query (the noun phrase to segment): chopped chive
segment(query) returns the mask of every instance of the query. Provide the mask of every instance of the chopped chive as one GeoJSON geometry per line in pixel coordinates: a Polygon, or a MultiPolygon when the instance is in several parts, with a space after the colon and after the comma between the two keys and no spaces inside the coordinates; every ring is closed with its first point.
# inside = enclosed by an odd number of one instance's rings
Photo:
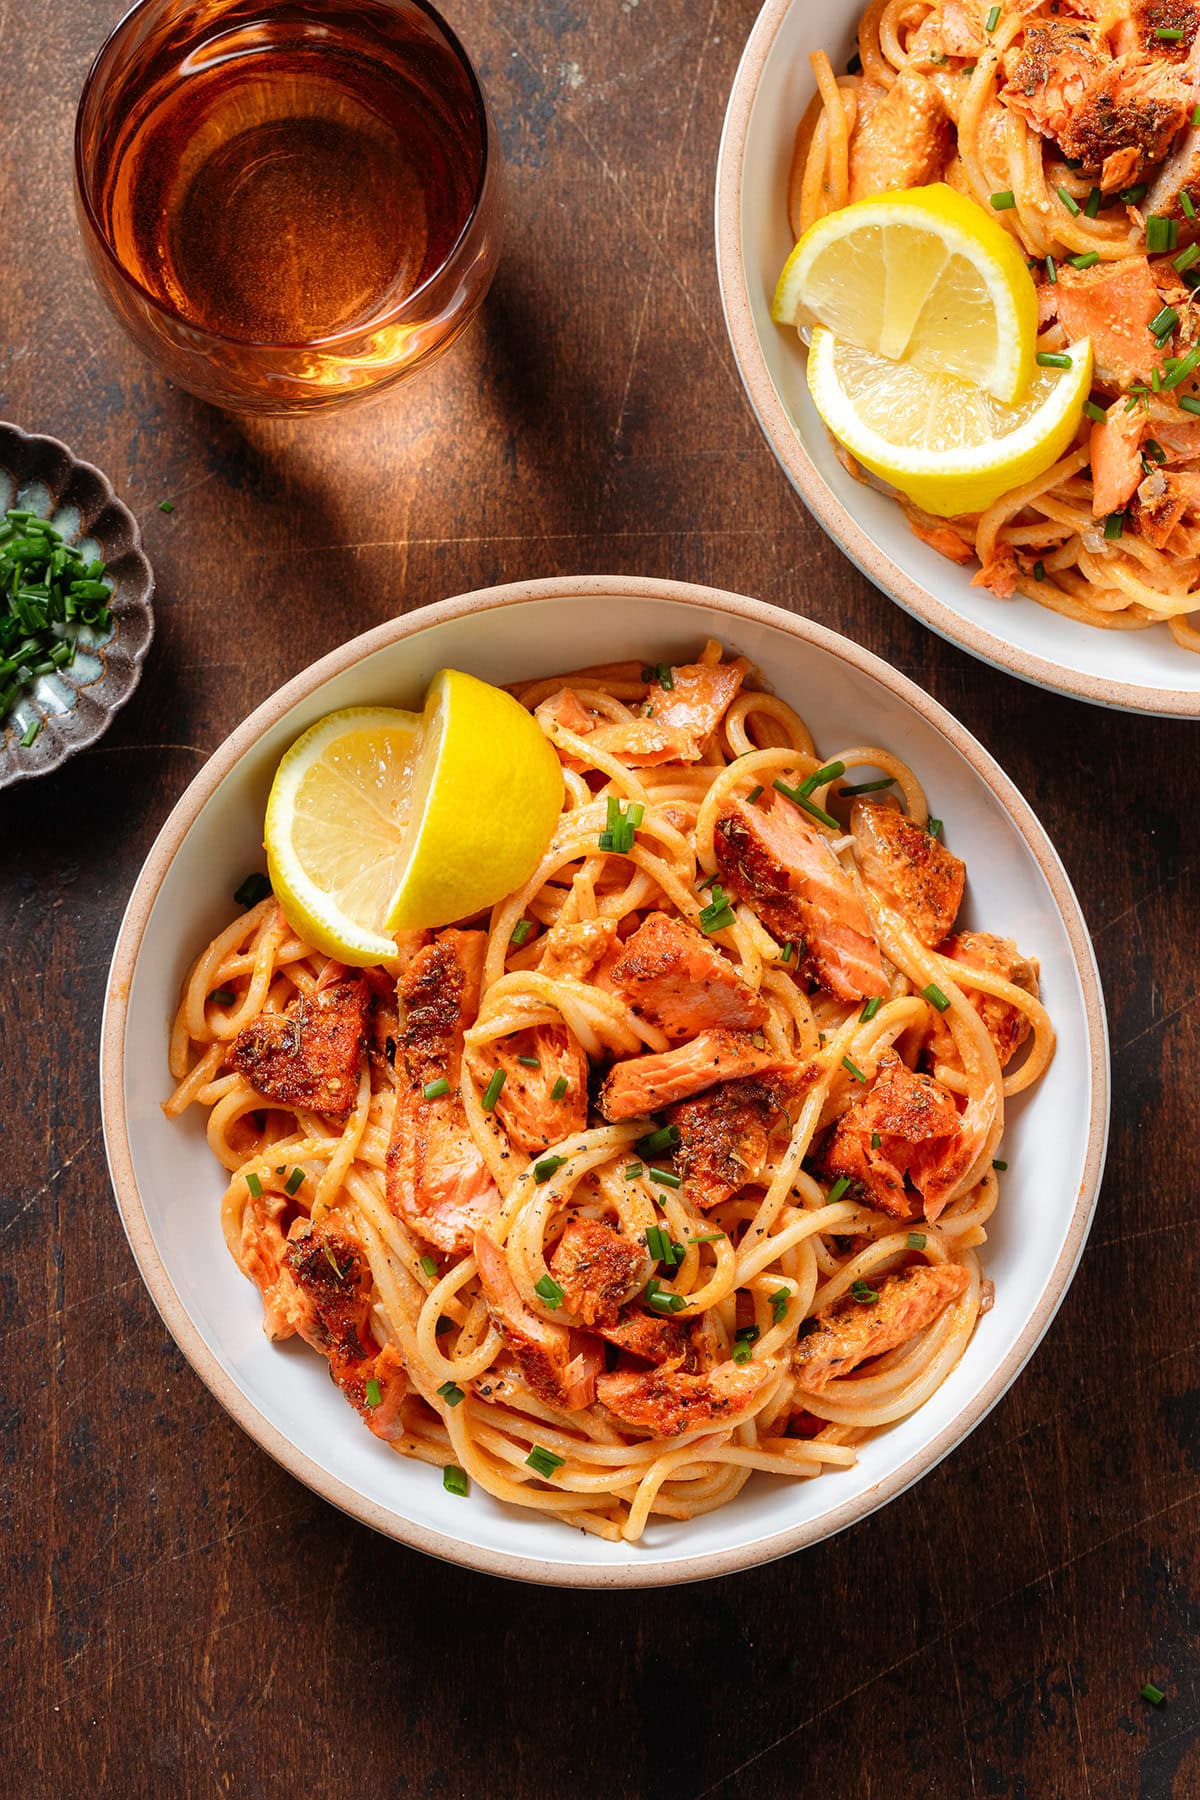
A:
{"type": "Polygon", "coordinates": [[[1194,266],[1200,259],[1200,244],[1193,242],[1182,251],[1172,262],[1172,267],[1181,274],[1194,266]]]}
{"type": "Polygon", "coordinates": [[[1141,1697],[1156,1707],[1161,1705],[1166,1697],[1164,1691],[1148,1681],[1140,1690],[1141,1697]]]}
{"type": "Polygon", "coordinates": [[[999,21],[1001,14],[1001,6],[997,4],[991,7],[987,15],[985,23],[985,29],[989,35],[993,33],[999,21]]]}
{"type": "Polygon", "coordinates": [[[826,1204],[834,1204],[843,1196],[850,1186],[850,1178],[843,1175],[838,1177],[826,1195],[826,1204]]]}
{"type": "Polygon", "coordinates": [[[628,1180],[638,1179],[643,1175],[643,1164],[639,1162],[635,1162],[625,1166],[623,1170],[623,1179],[628,1180]]]}
{"type": "Polygon", "coordinates": [[[658,663],[655,668],[656,678],[661,688],[665,691],[671,691],[674,687],[673,673],[670,665],[663,663],[658,663]]]}
{"type": "Polygon", "coordinates": [[[877,1149],[881,1147],[881,1135],[878,1131],[874,1131],[871,1136],[870,1143],[872,1149],[877,1149]]]}
{"type": "Polygon", "coordinates": [[[794,948],[793,944],[789,942],[783,949],[780,960],[784,964],[790,963],[793,954],[794,948]]]}
{"type": "Polygon", "coordinates": [[[367,1379],[365,1383],[365,1397],[367,1405],[372,1408],[378,1407],[382,1401],[382,1390],[380,1382],[377,1378],[372,1377],[367,1379]]]}
{"type": "Polygon", "coordinates": [[[993,1160],[992,1165],[993,1169],[1002,1172],[1007,1171],[1008,1167],[1007,1161],[1001,1160],[993,1160]]]}
{"type": "Polygon", "coordinates": [[[517,1057],[518,1064],[524,1067],[534,1069],[540,1069],[540,1059],[536,1057],[522,1055],[517,1057]]]}
{"type": "Polygon", "coordinates": [[[437,1389],[438,1395],[446,1400],[447,1404],[452,1407],[457,1407],[465,1397],[464,1390],[452,1380],[448,1380],[437,1389]]]}
{"type": "Polygon", "coordinates": [[[1172,365],[1168,374],[1162,384],[1164,388],[1170,390],[1182,384],[1200,364],[1200,345],[1196,345],[1182,357],[1177,359],[1170,359],[1172,365]]]}
{"type": "Polygon", "coordinates": [[[753,1345],[752,1341],[743,1337],[739,1334],[738,1339],[735,1343],[732,1350],[732,1359],[735,1364],[746,1364],[752,1359],[753,1351],[753,1345]]]}
{"type": "Polygon", "coordinates": [[[561,1307],[564,1297],[563,1288],[548,1274],[539,1279],[534,1285],[534,1290],[548,1305],[552,1309],[557,1309],[561,1307]]]}
{"type": "Polygon", "coordinates": [[[248,1191],[253,1198],[257,1199],[262,1197],[263,1190],[260,1178],[256,1173],[250,1173],[245,1178],[248,1191]]]}
{"type": "Polygon", "coordinates": [[[853,1062],[847,1054],[841,1058],[842,1065],[859,1083],[867,1085],[867,1077],[853,1062]]]}
{"type": "Polygon", "coordinates": [[[1053,256],[1048,254],[1045,259],[1045,270],[1048,282],[1052,285],[1057,285],[1057,269],[1053,256]]]}
{"type": "Polygon", "coordinates": [[[931,837],[938,838],[942,836],[944,828],[944,823],[940,818],[930,817],[927,823],[927,832],[931,837]]]}
{"type": "Polygon", "coordinates": [[[1094,251],[1070,256],[1068,260],[1073,268],[1081,272],[1095,265],[1099,260],[1099,253],[1094,251]]]}
{"type": "Polygon", "coordinates": [[[526,1464],[534,1469],[543,1479],[550,1479],[564,1464],[564,1458],[539,1445],[534,1445],[526,1459],[526,1464]]]}
{"type": "Polygon", "coordinates": [[[263,873],[252,873],[245,878],[234,894],[234,901],[247,910],[256,905],[272,892],[270,881],[263,873]]]}
{"type": "Polygon", "coordinates": [[[1106,417],[1105,409],[1093,400],[1090,399],[1084,403],[1083,412],[1095,422],[1103,422],[1106,417]]]}
{"type": "Polygon", "coordinates": [[[792,1290],[788,1287],[782,1286],[768,1297],[773,1313],[773,1322],[776,1326],[782,1323],[792,1296],[792,1290]]]}
{"type": "Polygon", "coordinates": [[[1089,194],[1084,210],[1085,216],[1094,220],[1098,215],[1102,198],[1100,187],[1093,186],[1089,194]]]}
{"type": "Polygon", "coordinates": [[[751,804],[758,800],[763,791],[762,785],[758,783],[746,796],[747,804],[751,804]]]}
{"type": "Polygon", "coordinates": [[[1161,254],[1175,249],[1178,241],[1178,222],[1161,215],[1149,215],[1146,220],[1146,241],[1147,251],[1151,254],[1161,254]]]}
{"type": "Polygon", "coordinates": [[[1181,42],[1185,34],[1183,29],[1168,27],[1156,27],[1153,32],[1154,37],[1165,42],[1181,42]]]}
{"type": "Polygon", "coordinates": [[[481,1105],[484,1111],[489,1111],[493,1110],[505,1083],[506,1077],[506,1071],[501,1068],[497,1068],[490,1079],[482,1097],[481,1105]]]}
{"type": "Polygon", "coordinates": [[[912,1249],[917,1250],[923,1250],[926,1248],[927,1240],[926,1234],[922,1232],[910,1232],[907,1237],[907,1246],[912,1249]]]}
{"type": "Polygon", "coordinates": [[[643,1156],[650,1157],[674,1150],[681,1144],[681,1133],[678,1126],[671,1125],[659,1128],[638,1140],[636,1148],[643,1156]]]}
{"type": "Polygon", "coordinates": [[[883,1005],[883,998],[879,996],[871,996],[866,1002],[860,1013],[860,1022],[868,1022],[874,1018],[883,1005]]]}
{"type": "Polygon", "coordinates": [[[423,1097],[427,1100],[432,1100],[443,1097],[450,1093],[450,1083],[446,1077],[442,1077],[425,1084],[422,1089],[423,1097]]]}
{"type": "Polygon", "coordinates": [[[799,788],[793,789],[780,779],[773,781],[773,788],[798,805],[818,820],[834,830],[839,829],[838,821],[819,807],[799,788]]]}
{"type": "Polygon", "coordinates": [[[720,884],[714,881],[712,885],[712,899],[699,913],[697,922],[702,932],[707,935],[729,928],[737,921],[728,898],[720,884]]]}
{"type": "Polygon", "coordinates": [[[534,1164],[533,1169],[535,1180],[538,1184],[545,1184],[567,1160],[566,1156],[552,1154],[541,1159],[534,1164]]]}
{"type": "Polygon", "coordinates": [[[845,773],[846,764],[840,761],[835,761],[818,769],[803,780],[798,791],[806,798],[821,787],[845,773]]]}
{"type": "Polygon", "coordinates": [[[663,1288],[656,1278],[652,1278],[647,1284],[643,1292],[643,1297],[648,1305],[658,1311],[674,1314],[687,1309],[688,1302],[685,1296],[663,1288]]]}
{"type": "Polygon", "coordinates": [[[1150,322],[1147,328],[1156,339],[1164,339],[1172,334],[1179,322],[1179,315],[1176,309],[1165,304],[1150,322]]]}
{"type": "Polygon", "coordinates": [[[294,1196],[303,1184],[305,1180],[305,1172],[302,1168],[294,1167],[285,1183],[285,1192],[290,1196],[294,1196]]]}
{"type": "Polygon", "coordinates": [[[566,1095],[568,1087],[568,1082],[566,1076],[560,1076],[555,1082],[551,1092],[551,1099],[554,1101],[559,1101],[566,1095]]]}
{"type": "Polygon", "coordinates": [[[647,1250],[654,1259],[668,1262],[672,1261],[670,1246],[671,1242],[669,1232],[658,1224],[646,1228],[645,1239],[647,1250]]]}
{"type": "Polygon", "coordinates": [[[675,1189],[681,1188],[683,1178],[671,1171],[651,1166],[648,1171],[650,1179],[659,1184],[675,1189]]]}
{"type": "Polygon", "coordinates": [[[1106,517],[1103,529],[1103,538],[1108,541],[1118,541],[1122,537],[1124,525],[1124,512],[1113,512],[1106,517]]]}
{"type": "Polygon", "coordinates": [[[175,510],[174,503],[169,500],[163,500],[158,503],[160,511],[166,514],[170,514],[175,510]]]}
{"type": "Polygon", "coordinates": [[[528,938],[533,928],[533,921],[524,918],[517,921],[513,928],[510,941],[519,948],[523,946],[528,938]]]}
{"type": "Polygon", "coordinates": [[[922,990],[924,998],[931,1004],[936,1007],[939,1012],[943,1012],[948,1009],[950,1002],[948,998],[936,983],[930,983],[922,990]]]}
{"type": "Polygon", "coordinates": [[[720,1230],[695,1236],[686,1241],[690,1244],[699,1244],[720,1241],[728,1235],[720,1230]]]}
{"type": "Polygon", "coordinates": [[[1200,103],[1193,110],[1191,118],[1191,124],[1193,128],[1200,127],[1200,103]]]}
{"type": "Polygon", "coordinates": [[[1185,395],[1179,397],[1178,404],[1180,408],[1194,416],[1200,416],[1200,399],[1185,395]]]}
{"type": "Polygon", "coordinates": [[[697,892],[703,892],[713,887],[719,880],[719,872],[715,872],[697,884],[697,892]]]}
{"type": "Polygon", "coordinates": [[[422,1272],[430,1279],[435,1279],[438,1275],[438,1265],[433,1257],[427,1254],[421,1256],[419,1260],[419,1266],[422,1272]]]}
{"type": "Polygon", "coordinates": [[[845,798],[882,790],[894,785],[895,778],[889,776],[851,785],[843,785],[839,790],[839,797],[845,798]]]}
{"type": "Polygon", "coordinates": [[[1146,439],[1142,446],[1142,457],[1147,461],[1160,464],[1166,461],[1166,453],[1162,446],[1154,439],[1146,439]]]}
{"type": "MultiPolygon", "coordinates": [[[[31,747],[42,729],[41,721],[35,719],[27,726],[20,739],[20,746],[26,748],[31,747]]],[[[39,671],[35,669],[35,674],[39,671]]]]}
{"type": "Polygon", "coordinates": [[[466,1497],[469,1492],[469,1478],[462,1468],[453,1464],[448,1464],[443,1467],[443,1486],[446,1491],[458,1497],[466,1497]]]}
{"type": "Polygon", "coordinates": [[[1042,351],[1036,353],[1036,362],[1040,367],[1059,369],[1071,369],[1073,365],[1071,358],[1068,354],[1042,351]]]}
{"type": "Polygon", "coordinates": [[[1033,569],[1034,579],[1038,582],[1043,582],[1046,578],[1046,571],[1044,562],[1039,559],[1034,562],[1033,569]]]}
{"type": "Polygon", "coordinates": [[[1069,213],[1073,216],[1078,216],[1081,210],[1074,198],[1066,188],[1060,186],[1057,190],[1059,198],[1069,213]]]}
{"type": "Polygon", "coordinates": [[[224,987],[213,991],[209,996],[210,1000],[226,1007],[233,1005],[235,1000],[235,995],[233,991],[224,987]]]}
{"type": "Polygon", "coordinates": [[[864,1280],[860,1279],[854,1282],[851,1289],[852,1298],[859,1304],[867,1305],[875,1303],[878,1299],[878,1292],[870,1287],[864,1280]]]}

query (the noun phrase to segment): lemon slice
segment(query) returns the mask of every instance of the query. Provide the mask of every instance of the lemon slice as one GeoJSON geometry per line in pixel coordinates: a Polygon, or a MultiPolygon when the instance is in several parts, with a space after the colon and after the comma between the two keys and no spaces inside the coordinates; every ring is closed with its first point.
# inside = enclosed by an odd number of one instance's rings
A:
{"type": "Polygon", "coordinates": [[[1020,404],[1007,408],[980,389],[951,376],[935,375],[839,341],[820,327],[813,334],[808,360],[808,384],[816,407],[831,432],[866,467],[903,492],[927,512],[944,517],[983,511],[1003,494],[1043,473],[1065,452],[1076,433],[1091,384],[1093,360],[1090,339],[1081,340],[1064,353],[1069,368],[1035,368],[1035,376],[1020,404]]]}
{"type": "Polygon", "coordinates": [[[1017,243],[993,216],[943,183],[851,204],[819,220],[800,239],[784,267],[774,297],[772,315],[778,324],[827,327],[842,341],[936,374],[951,374],[984,389],[1006,405],[1019,401],[1033,377],[1038,305],[1034,283],[1017,243]]]}
{"type": "Polygon", "coordinates": [[[388,929],[439,926],[484,910],[525,882],[535,871],[559,819],[565,787],[557,754],[530,713],[512,696],[465,673],[444,669],[435,676],[427,695],[412,786],[412,826],[405,838],[398,882],[387,914],[388,929]]]}
{"type": "Polygon", "coordinates": [[[306,731],[280,760],[267,805],[264,836],[271,884],[288,921],[301,937],[348,964],[367,965],[395,957],[396,945],[386,931],[387,915],[400,878],[405,830],[410,814],[413,767],[422,720],[419,714],[383,707],[346,709],[330,714],[306,731]]]}

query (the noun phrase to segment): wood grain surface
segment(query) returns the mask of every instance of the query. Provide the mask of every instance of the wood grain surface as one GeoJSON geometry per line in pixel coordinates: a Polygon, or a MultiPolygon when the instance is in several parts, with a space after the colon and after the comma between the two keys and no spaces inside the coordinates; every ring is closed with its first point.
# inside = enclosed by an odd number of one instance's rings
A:
{"type": "Polygon", "coordinates": [[[0,1791],[27,1796],[597,1796],[1166,1797],[1200,1795],[1200,1462],[1197,921],[1196,736],[1190,725],[1105,713],[1016,684],[939,642],[868,586],[806,515],[761,441],[725,347],[709,219],[720,122],[753,0],[446,1],[491,93],[509,162],[511,210],[504,264],[480,323],[424,380],[371,410],[295,425],[224,417],[164,385],[119,334],[86,278],[71,213],[70,135],[77,90],[121,0],[0,1],[0,415],[61,437],[105,469],[141,518],[158,578],[158,637],[139,693],[103,741],[48,779],[0,795],[4,1120],[0,1204],[0,1413],[4,1576],[0,1791]],[[713,1584],[626,1596],[527,1589],[442,1566],[354,1526],[284,1475],[236,1429],[176,1353],[137,1276],[108,1190],[95,1061],[106,966],[131,881],[168,809],[225,733],[278,682],[357,631],[445,594],[538,573],[634,572],[714,582],[814,617],[872,647],[948,705],[1011,770],[1058,843],[1093,929],[1111,1011],[1116,1099],[1108,1174],[1080,1274],[1032,1366],[973,1437],[916,1489],[842,1538],[787,1561],[713,1584]],[[1168,1692],[1157,1711],[1138,1696],[1148,1678],[1168,1692]]]}

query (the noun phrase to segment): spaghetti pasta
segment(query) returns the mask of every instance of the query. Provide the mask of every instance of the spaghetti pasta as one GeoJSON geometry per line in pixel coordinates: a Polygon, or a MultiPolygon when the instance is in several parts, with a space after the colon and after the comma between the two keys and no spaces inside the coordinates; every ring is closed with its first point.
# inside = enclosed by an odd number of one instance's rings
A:
{"type": "Polygon", "coordinates": [[[961,1357],[989,1295],[978,1257],[1000,1192],[994,1164],[1007,1098],[1038,1079],[1054,1049],[1033,966],[1006,940],[952,930],[963,868],[933,834],[918,776],[889,750],[858,742],[822,761],[803,719],[712,642],[690,666],[616,664],[515,688],[557,748],[567,777],[563,814],[538,869],[484,919],[398,939],[394,965],[349,972],[295,936],[272,897],[229,924],[191,965],[171,1035],[169,1117],[205,1108],[209,1146],[229,1177],[220,1213],[229,1253],[261,1291],[270,1336],[304,1335],[373,1432],[403,1455],[461,1471],[496,1497],[611,1539],[639,1540],[652,1518],[689,1519],[727,1503],[756,1472],[806,1479],[853,1464],[860,1440],[923,1404],[961,1357]],[[810,860],[770,880],[763,846],[810,860]],[[804,917],[804,943],[785,935],[792,906],[804,917]]]}
{"type": "Polygon", "coordinates": [[[1059,614],[1105,630],[1139,630],[1164,623],[1181,649],[1200,647],[1200,381],[1174,377],[1200,338],[1190,246],[1200,234],[1186,180],[1200,181],[1194,110],[1199,97],[1195,12],[1184,6],[1178,29],[1157,29],[1155,8],[1029,0],[995,9],[982,0],[873,0],[861,17],[853,72],[836,75],[824,51],[812,55],[817,94],[798,129],[786,203],[796,239],[825,214],[881,190],[942,180],[986,208],[1016,236],[1039,287],[1040,352],[1062,352],[1075,337],[1091,335],[1097,362],[1093,409],[1071,449],[1040,479],[1006,495],[983,514],[936,520],[900,496],[913,532],[955,562],[981,564],[973,580],[1005,598],[1017,592],[1059,614]],[[889,141],[884,101],[899,81],[909,104],[889,141]],[[1147,329],[1164,311],[1177,321],[1165,336],[1147,329]],[[1100,123],[1089,130],[1089,102],[1094,91],[1100,123]],[[929,128],[915,139],[911,122],[919,115],[929,128]]]}

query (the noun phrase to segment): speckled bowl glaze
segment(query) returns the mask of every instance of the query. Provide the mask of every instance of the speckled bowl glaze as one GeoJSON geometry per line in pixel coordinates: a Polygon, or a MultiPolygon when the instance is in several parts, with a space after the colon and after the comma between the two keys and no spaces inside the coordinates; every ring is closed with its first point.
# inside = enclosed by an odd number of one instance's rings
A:
{"type": "Polygon", "coordinates": [[[142,547],[138,524],[103,473],[55,438],[27,433],[11,423],[0,421],[0,514],[14,506],[26,507],[53,521],[65,538],[90,556],[103,558],[112,588],[113,625],[105,635],[84,627],[73,667],[41,678],[24,693],[0,731],[0,788],[55,769],[74,752],[96,741],[136,688],[153,634],[153,572],[142,547]],[[21,747],[20,738],[35,718],[42,727],[30,747],[21,747]]]}

